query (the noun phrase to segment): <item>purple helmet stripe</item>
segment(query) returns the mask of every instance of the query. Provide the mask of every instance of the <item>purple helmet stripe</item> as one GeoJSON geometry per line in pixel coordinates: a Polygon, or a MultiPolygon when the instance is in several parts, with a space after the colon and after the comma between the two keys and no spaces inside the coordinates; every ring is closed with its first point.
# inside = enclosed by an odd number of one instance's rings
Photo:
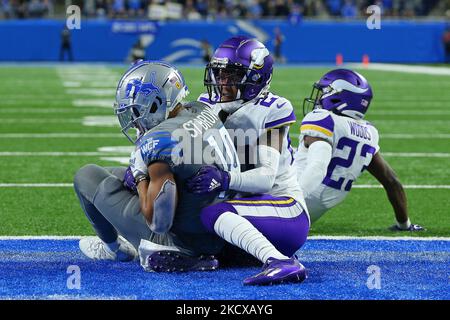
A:
{"type": "Polygon", "coordinates": [[[361,75],[353,70],[343,69],[336,69],[327,73],[317,82],[315,87],[322,88],[323,94],[320,98],[320,100],[314,102],[321,105],[321,108],[332,111],[332,112],[350,117],[355,119],[359,119],[363,118],[371,102],[373,95],[371,87],[367,80],[361,75]]]}

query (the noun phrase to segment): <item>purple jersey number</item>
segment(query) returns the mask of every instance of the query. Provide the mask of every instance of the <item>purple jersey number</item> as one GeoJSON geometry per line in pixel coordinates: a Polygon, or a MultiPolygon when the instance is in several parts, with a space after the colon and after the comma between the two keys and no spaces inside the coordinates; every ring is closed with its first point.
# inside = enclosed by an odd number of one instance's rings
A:
{"type": "MultiPolygon", "coordinates": [[[[367,144],[364,144],[362,147],[360,156],[361,155],[362,157],[366,157],[368,153],[369,154],[374,155],[376,150],[375,148],[367,144]]],[[[368,167],[364,165],[361,171],[361,172],[365,170],[368,167]]]]}
{"type": "Polygon", "coordinates": [[[255,103],[255,105],[259,105],[258,104],[265,107],[269,107],[279,98],[277,97],[273,97],[269,99],[268,98],[268,97],[263,98],[259,98],[255,103]],[[266,101],[267,100],[269,101],[266,101]]]}
{"type": "MultiPolygon", "coordinates": [[[[327,174],[322,183],[334,189],[341,190],[345,179],[343,176],[336,181],[331,178],[334,170],[338,166],[348,168],[353,164],[353,161],[356,154],[356,150],[359,142],[349,138],[343,137],[338,142],[336,149],[343,150],[345,146],[350,148],[349,154],[347,158],[334,157],[332,158],[328,167],[327,174]]],[[[361,149],[360,157],[365,157],[369,154],[374,154],[376,149],[367,144],[364,144],[361,149]]],[[[352,186],[353,180],[349,180],[344,187],[344,191],[350,191],[352,186]]],[[[367,167],[363,166],[362,171],[367,167]]]]}

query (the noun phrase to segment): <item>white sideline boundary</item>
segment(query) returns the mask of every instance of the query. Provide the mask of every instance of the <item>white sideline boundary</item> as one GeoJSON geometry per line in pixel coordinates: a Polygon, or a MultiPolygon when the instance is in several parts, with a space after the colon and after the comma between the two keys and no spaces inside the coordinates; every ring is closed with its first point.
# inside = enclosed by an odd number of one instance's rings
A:
{"type": "MultiPolygon", "coordinates": [[[[357,240],[380,241],[450,241],[450,237],[412,237],[408,236],[400,237],[378,236],[363,236],[359,237],[353,236],[337,236],[317,235],[308,237],[308,240],[334,240],[338,241],[357,240]]],[[[0,241],[11,240],[54,240],[58,241],[69,240],[78,240],[85,236],[78,235],[64,236],[59,236],[46,235],[42,236],[0,236],[0,241]]]]}

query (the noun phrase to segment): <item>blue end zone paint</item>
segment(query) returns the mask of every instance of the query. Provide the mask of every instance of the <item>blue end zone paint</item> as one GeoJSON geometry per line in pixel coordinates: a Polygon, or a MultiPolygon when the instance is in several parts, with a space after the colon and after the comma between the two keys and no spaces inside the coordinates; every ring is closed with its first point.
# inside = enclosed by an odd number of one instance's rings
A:
{"type": "Polygon", "coordinates": [[[92,262],[79,253],[77,240],[0,240],[0,298],[47,299],[197,299],[386,299],[450,299],[450,241],[384,241],[362,240],[309,240],[300,253],[300,259],[309,271],[309,278],[302,284],[267,287],[244,287],[241,283],[244,278],[257,272],[259,268],[244,268],[226,269],[215,272],[203,272],[172,274],[145,273],[137,263],[92,262]],[[79,265],[81,272],[81,290],[69,290],[66,285],[69,276],[66,272],[69,265],[79,265]],[[369,290],[366,285],[368,277],[367,269],[371,264],[381,268],[381,289],[369,290]]]}

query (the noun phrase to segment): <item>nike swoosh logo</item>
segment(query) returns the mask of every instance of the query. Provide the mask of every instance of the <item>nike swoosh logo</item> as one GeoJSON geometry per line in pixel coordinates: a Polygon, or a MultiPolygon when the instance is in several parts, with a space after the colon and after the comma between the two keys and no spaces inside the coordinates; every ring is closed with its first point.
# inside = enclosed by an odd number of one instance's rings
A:
{"type": "Polygon", "coordinates": [[[282,103],[281,105],[279,104],[277,104],[277,108],[279,109],[283,107],[287,102],[282,103]]]}

